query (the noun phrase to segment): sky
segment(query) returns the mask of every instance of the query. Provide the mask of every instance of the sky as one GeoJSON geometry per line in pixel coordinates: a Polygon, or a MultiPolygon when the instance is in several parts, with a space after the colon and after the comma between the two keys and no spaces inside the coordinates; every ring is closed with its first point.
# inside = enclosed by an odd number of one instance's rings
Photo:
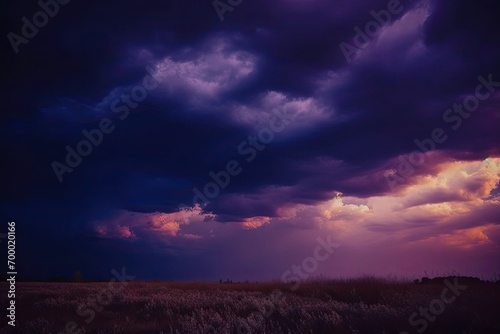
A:
{"type": "Polygon", "coordinates": [[[42,279],[57,275],[69,276],[78,269],[84,278],[111,278],[110,270],[124,268],[138,279],[193,280],[292,280],[322,277],[392,276],[410,278],[454,273],[496,279],[500,272],[500,33],[499,8],[494,1],[433,0],[417,1],[340,0],[210,1],[84,1],[12,1],[2,4],[3,59],[0,126],[1,163],[0,204],[1,232],[6,233],[8,221],[16,221],[18,275],[42,279]]]}

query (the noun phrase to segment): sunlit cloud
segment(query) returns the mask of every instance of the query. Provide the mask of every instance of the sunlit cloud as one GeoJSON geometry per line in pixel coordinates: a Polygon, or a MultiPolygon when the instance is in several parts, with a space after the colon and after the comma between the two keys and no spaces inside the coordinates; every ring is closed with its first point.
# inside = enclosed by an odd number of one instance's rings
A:
{"type": "Polygon", "coordinates": [[[241,223],[242,228],[247,230],[260,228],[261,227],[265,225],[270,223],[271,219],[270,217],[253,217],[249,218],[246,218],[244,222],[241,223]]]}
{"type": "Polygon", "coordinates": [[[283,129],[283,133],[296,133],[299,131],[312,130],[316,126],[332,118],[333,110],[329,107],[324,105],[314,97],[296,98],[292,98],[281,92],[273,91],[268,91],[258,96],[256,100],[252,105],[237,104],[233,106],[229,106],[227,111],[235,122],[249,126],[258,129],[269,126],[272,119],[275,118],[277,113],[284,115],[289,121],[283,129]]]}
{"type": "Polygon", "coordinates": [[[153,75],[161,82],[163,88],[159,90],[159,95],[167,93],[171,98],[182,97],[188,100],[192,107],[198,107],[205,103],[215,103],[221,95],[235,89],[255,71],[257,66],[257,58],[248,52],[234,49],[229,39],[219,37],[206,40],[207,50],[200,51],[195,48],[186,49],[183,53],[183,60],[172,56],[168,56],[156,62],[153,68],[153,75]]]}
{"type": "Polygon", "coordinates": [[[183,227],[193,223],[198,224],[203,222],[205,216],[201,212],[200,207],[196,207],[190,210],[182,210],[171,213],[163,213],[159,212],[151,213],[141,213],[125,211],[121,211],[115,214],[113,218],[106,220],[100,220],[94,223],[94,228],[98,236],[112,238],[130,238],[137,236],[132,231],[143,234],[145,233],[157,237],[181,237],[192,240],[202,238],[199,235],[190,233],[183,233],[183,227]]]}
{"type": "Polygon", "coordinates": [[[495,230],[498,231],[500,230],[500,226],[490,225],[455,231],[451,233],[430,237],[419,242],[423,247],[427,244],[431,244],[435,243],[442,244],[455,248],[470,249],[484,245],[492,243],[492,240],[489,239],[488,233],[495,230]]]}
{"type": "Polygon", "coordinates": [[[379,33],[376,37],[372,39],[368,45],[359,51],[355,59],[354,64],[359,64],[365,62],[376,61],[389,63],[389,57],[400,61],[408,61],[415,57],[419,57],[425,54],[426,49],[422,39],[422,29],[425,22],[429,15],[430,15],[428,5],[422,4],[411,10],[410,10],[390,24],[381,28],[379,33]]]}
{"type": "Polygon", "coordinates": [[[434,233],[443,236],[450,247],[461,244],[452,240],[468,237],[481,238],[478,232],[493,221],[489,218],[494,210],[499,208],[499,199],[491,195],[500,182],[500,158],[491,158],[483,161],[458,161],[442,165],[438,174],[424,177],[400,194],[359,198],[340,194],[328,201],[314,205],[299,205],[295,207],[286,207],[279,210],[281,220],[286,219],[297,224],[306,221],[314,224],[319,228],[332,229],[342,234],[343,238],[349,238],[354,242],[372,242],[381,238],[404,240],[426,239],[434,233]],[[468,219],[473,220],[473,226],[463,223],[468,219]],[[385,234],[391,232],[390,236],[385,234]]]}

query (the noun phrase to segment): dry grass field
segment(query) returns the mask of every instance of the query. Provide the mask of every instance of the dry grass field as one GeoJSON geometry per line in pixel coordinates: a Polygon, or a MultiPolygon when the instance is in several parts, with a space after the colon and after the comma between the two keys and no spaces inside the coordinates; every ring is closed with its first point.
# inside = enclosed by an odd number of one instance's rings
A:
{"type": "MultiPolygon", "coordinates": [[[[439,310],[439,299],[447,285],[443,282],[432,282],[425,284],[367,278],[347,280],[303,282],[295,290],[293,284],[275,283],[241,283],[237,284],[154,282],[106,283],[18,283],[16,291],[16,327],[8,326],[3,315],[0,333],[212,333],[216,334],[233,333],[348,333],[458,333],[477,334],[500,333],[500,285],[491,283],[467,283],[455,299],[449,290],[447,300],[454,299],[445,305],[444,310],[439,310]],[[439,314],[416,315],[410,320],[411,315],[423,308],[438,307],[439,314]]],[[[6,285],[0,285],[2,295],[6,294],[6,285]]]]}

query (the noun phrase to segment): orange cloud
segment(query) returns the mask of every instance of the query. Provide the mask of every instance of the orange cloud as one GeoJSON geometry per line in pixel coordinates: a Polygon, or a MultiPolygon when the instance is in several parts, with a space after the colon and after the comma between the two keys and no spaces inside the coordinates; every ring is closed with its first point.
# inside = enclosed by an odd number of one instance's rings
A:
{"type": "MultiPolygon", "coordinates": [[[[101,220],[94,223],[94,229],[98,236],[110,238],[134,238],[136,235],[131,231],[133,230],[149,233],[155,233],[172,237],[178,236],[182,229],[182,225],[188,225],[194,221],[199,222],[203,221],[204,216],[198,206],[190,210],[182,210],[177,212],[169,213],[153,212],[155,213],[138,213],[126,211],[119,211],[113,218],[106,220],[101,220]]],[[[194,239],[197,237],[193,234],[182,234],[186,239],[194,239]]]]}
{"type": "Polygon", "coordinates": [[[256,229],[262,227],[262,226],[270,223],[271,219],[270,217],[259,216],[257,217],[253,217],[245,219],[245,220],[241,225],[245,230],[256,229]]]}
{"type": "Polygon", "coordinates": [[[494,218],[500,210],[500,197],[493,192],[498,186],[500,179],[500,158],[489,158],[482,161],[462,161],[440,164],[436,174],[417,178],[414,183],[398,193],[362,198],[337,196],[330,200],[316,205],[298,205],[294,208],[286,208],[276,211],[289,217],[278,217],[280,221],[287,220],[292,224],[314,224],[318,227],[333,230],[346,241],[351,240],[356,243],[370,243],[386,241],[415,242],[436,237],[442,243],[451,247],[473,247],[488,242],[484,226],[500,223],[500,218],[494,218]]]}
{"type": "Polygon", "coordinates": [[[487,233],[487,232],[491,230],[498,229],[498,226],[484,226],[472,228],[469,229],[456,231],[452,233],[440,235],[441,236],[432,237],[422,241],[422,243],[434,243],[445,244],[449,246],[465,249],[471,249],[471,248],[491,243],[491,241],[487,233]]]}

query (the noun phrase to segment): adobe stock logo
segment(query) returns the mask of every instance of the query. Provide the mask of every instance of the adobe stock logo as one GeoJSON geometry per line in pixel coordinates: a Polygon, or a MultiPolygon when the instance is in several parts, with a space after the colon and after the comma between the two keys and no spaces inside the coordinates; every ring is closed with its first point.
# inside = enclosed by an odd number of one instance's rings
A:
{"type": "Polygon", "coordinates": [[[378,12],[374,10],[370,11],[370,15],[375,19],[365,23],[364,31],[357,26],[353,28],[356,34],[353,39],[354,45],[344,42],[340,43],[339,46],[348,64],[352,62],[357,55],[359,51],[367,47],[371,39],[376,37],[381,31],[383,26],[387,25],[392,22],[393,18],[403,11],[403,7],[399,0],[389,0],[387,4],[387,9],[383,9],[378,12]]]}
{"type": "Polygon", "coordinates": [[[319,236],[316,240],[318,244],[314,250],[313,255],[303,259],[302,263],[299,265],[294,264],[291,268],[283,273],[281,277],[281,281],[288,284],[290,283],[294,284],[289,290],[294,291],[298,289],[302,281],[310,278],[313,273],[317,271],[319,267],[319,263],[325,262],[341,245],[332,241],[331,235],[327,235],[326,241],[319,236]]]}
{"type": "MultiPolygon", "coordinates": [[[[311,255],[303,259],[300,265],[294,265],[283,273],[281,277],[281,282],[287,284],[293,284],[289,289],[296,292],[302,282],[309,278],[312,274],[318,270],[320,263],[327,261],[340,246],[340,244],[333,242],[331,235],[327,235],[326,240],[319,236],[316,240],[318,244],[311,255]]],[[[283,291],[276,289],[271,292],[270,300],[264,302],[260,305],[255,305],[257,310],[253,312],[244,319],[238,317],[236,325],[236,333],[243,334],[260,333],[261,329],[265,322],[275,311],[276,305],[285,303],[285,295],[283,291]]]]}
{"type": "MultiPolygon", "coordinates": [[[[58,161],[52,161],[51,166],[59,182],[63,182],[65,173],[71,174],[83,161],[83,159],[91,154],[95,148],[99,146],[103,143],[105,135],[110,134],[116,129],[116,126],[111,118],[105,117],[100,120],[98,127],[89,130],[85,129],[81,132],[84,138],[77,143],[75,148],[69,145],[65,147],[67,153],[65,159],[62,163],[58,161]]],[[[119,114],[119,120],[123,121],[130,115],[130,111],[137,108],[141,102],[145,100],[148,96],[149,92],[157,88],[163,81],[165,77],[160,74],[173,69],[170,67],[164,67],[156,73],[153,68],[147,66],[146,69],[149,74],[144,77],[141,83],[137,84],[129,90],[123,91],[119,98],[115,98],[110,104],[110,108],[113,113],[119,114]]]]}
{"type": "MultiPolygon", "coordinates": [[[[418,149],[411,152],[406,159],[404,156],[398,156],[399,164],[396,168],[391,169],[391,171],[385,174],[386,181],[391,190],[394,190],[397,185],[406,183],[419,167],[422,167],[428,158],[427,154],[439,149],[438,144],[444,144],[449,137],[448,135],[451,131],[441,127],[435,127],[425,139],[415,139],[414,142],[418,149]]],[[[494,81],[491,73],[487,77],[479,76],[477,78],[479,82],[473,94],[470,94],[463,98],[462,103],[456,103],[442,113],[442,120],[454,131],[458,130],[466,119],[470,118],[480,108],[481,104],[494,96],[500,87],[500,82],[494,81]]]]}
{"type": "Polygon", "coordinates": [[[244,1],[242,0],[225,0],[228,2],[226,3],[220,0],[214,0],[213,3],[212,3],[216,12],[219,17],[220,21],[224,21],[224,13],[228,11],[231,12],[234,10],[234,7],[238,6],[244,1]]]}
{"type": "MultiPolygon", "coordinates": [[[[457,276],[452,284],[447,278],[443,283],[447,286],[442,289],[440,296],[429,303],[428,308],[420,307],[418,311],[411,314],[408,320],[410,325],[418,328],[414,329],[419,333],[423,333],[427,329],[429,322],[434,322],[440,314],[441,315],[445,310],[447,305],[452,303],[460,296],[463,291],[467,289],[467,285],[459,285],[457,276]]],[[[410,334],[408,331],[402,331],[398,334],[410,334]]]]}
{"type": "Polygon", "coordinates": [[[7,37],[15,53],[19,54],[19,46],[22,44],[28,44],[38,33],[40,28],[45,27],[48,23],[50,18],[54,18],[59,13],[60,5],[68,4],[71,0],[41,0],[37,3],[42,10],[36,12],[32,17],[31,22],[25,15],[21,19],[23,24],[21,28],[21,35],[11,32],[7,33],[7,37]]]}
{"type": "MultiPolygon", "coordinates": [[[[267,145],[271,144],[278,133],[282,132],[295,119],[295,114],[291,114],[274,109],[272,111],[273,114],[269,121],[268,126],[261,128],[256,135],[251,135],[245,140],[240,143],[237,149],[238,153],[245,158],[244,161],[250,163],[256,159],[260,152],[266,149],[267,145]]],[[[226,163],[225,168],[216,172],[210,171],[209,175],[212,180],[206,183],[201,190],[196,187],[192,189],[194,196],[192,199],[192,207],[183,203],[179,205],[179,210],[187,209],[199,205],[203,208],[212,200],[219,196],[221,190],[229,186],[232,179],[242,173],[243,167],[239,161],[235,160],[231,160],[226,163]]]]}
{"type": "MultiPolygon", "coordinates": [[[[96,312],[102,312],[106,306],[110,305],[129,283],[135,279],[135,276],[126,275],[125,269],[127,268],[123,267],[120,273],[114,269],[111,272],[113,276],[105,287],[102,287],[96,295],[90,296],[78,304],[76,311],[77,315],[84,318],[84,322],[87,324],[91,323],[96,317],[96,312]]],[[[57,334],[67,334],[74,333],[72,334],[84,333],[86,332],[84,324],[79,325],[74,321],[70,321],[66,323],[63,331],[58,332],[57,334]]]]}

